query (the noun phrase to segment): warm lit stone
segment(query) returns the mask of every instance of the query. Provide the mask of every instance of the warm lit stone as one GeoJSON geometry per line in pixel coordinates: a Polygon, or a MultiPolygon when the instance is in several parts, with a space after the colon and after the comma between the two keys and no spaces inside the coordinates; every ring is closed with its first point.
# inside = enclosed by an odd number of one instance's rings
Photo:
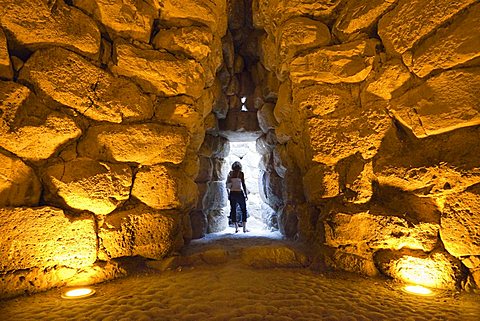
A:
{"type": "Polygon", "coordinates": [[[441,224],[440,235],[447,251],[451,254],[457,257],[475,255],[480,255],[480,215],[478,215],[480,208],[480,183],[471,187],[464,192],[452,194],[446,197],[441,218],[441,224]]]}
{"type": "Polygon", "coordinates": [[[113,164],[103,163],[86,158],[80,158],[67,162],[59,161],[46,169],[44,178],[49,194],[44,196],[48,199],[60,199],[69,207],[79,210],[87,210],[96,214],[107,214],[113,211],[129,198],[131,183],[132,185],[132,174],[129,166],[121,164],[113,164]]]}
{"type": "Polygon", "coordinates": [[[422,39],[427,36],[465,8],[477,0],[399,0],[397,6],[391,11],[382,17],[378,25],[378,32],[387,51],[387,53],[400,55],[411,48],[422,39]]]}
{"type": "Polygon", "coordinates": [[[293,96],[294,106],[305,114],[306,130],[308,134],[309,144],[312,150],[312,160],[329,165],[335,165],[339,160],[359,152],[366,159],[373,157],[378,149],[385,134],[391,125],[391,120],[382,108],[367,108],[358,106],[353,97],[348,87],[343,87],[323,85],[304,88],[295,91],[293,96]]]}
{"type": "Polygon", "coordinates": [[[141,120],[150,118],[153,113],[153,104],[149,97],[145,95],[132,83],[124,79],[115,77],[90,63],[76,54],[61,48],[52,48],[38,51],[27,61],[20,74],[20,79],[32,84],[43,97],[50,98],[61,104],[72,108],[78,112],[94,120],[119,123],[125,120],[141,120]]]}
{"type": "Polygon", "coordinates": [[[62,266],[77,268],[89,266],[95,262],[97,242],[95,230],[95,223],[91,215],[84,215],[73,217],[67,217],[62,210],[50,207],[40,207],[38,208],[9,208],[0,209],[0,233],[2,237],[0,241],[0,251],[4,259],[0,261],[0,271],[3,272],[33,268],[39,266],[45,267],[62,266]]]}
{"type": "Polygon", "coordinates": [[[162,4],[162,9],[160,12],[160,18],[163,23],[172,26],[188,26],[202,24],[207,26],[217,35],[221,37],[224,36],[227,29],[227,5],[225,0],[201,1],[203,0],[164,0],[162,4]]]}
{"type": "Polygon", "coordinates": [[[439,69],[449,69],[462,64],[480,56],[480,3],[469,9],[465,15],[460,16],[451,24],[444,28],[439,29],[433,36],[429,38],[413,51],[413,54],[405,53],[404,58],[412,71],[420,77],[424,77],[428,75],[433,71],[439,69]]]}
{"type": "MultiPolygon", "coordinates": [[[[325,262],[328,267],[332,269],[346,271],[360,274],[373,277],[378,276],[379,272],[375,265],[373,259],[372,254],[368,253],[364,253],[360,254],[356,253],[349,253],[350,248],[343,248],[336,250],[330,255],[325,258],[325,262]]],[[[356,252],[355,250],[350,252],[356,252]]]]}
{"type": "Polygon", "coordinates": [[[292,247],[285,245],[268,245],[264,246],[253,246],[243,249],[241,253],[241,259],[244,264],[257,268],[299,268],[308,266],[309,261],[306,255],[300,251],[292,247]]]}
{"type": "Polygon", "coordinates": [[[180,170],[175,168],[162,165],[156,165],[154,166],[144,166],[136,174],[132,190],[132,195],[150,207],[157,209],[178,209],[176,208],[190,209],[194,207],[197,201],[198,193],[196,184],[180,170]]]}
{"type": "Polygon", "coordinates": [[[173,251],[178,249],[177,239],[181,237],[180,220],[180,213],[176,212],[154,210],[142,205],[133,208],[115,212],[106,217],[99,229],[99,259],[106,260],[119,257],[140,255],[146,258],[157,259],[161,259],[173,251]]]}
{"type": "Polygon", "coordinates": [[[146,92],[164,96],[173,96],[185,94],[197,98],[201,96],[205,84],[204,69],[199,63],[191,59],[181,59],[165,52],[160,52],[156,50],[142,49],[137,48],[125,42],[121,41],[115,43],[115,63],[111,67],[112,71],[119,75],[127,77],[139,84],[142,89],[146,92]]]}
{"type": "Polygon", "coordinates": [[[413,131],[417,137],[424,137],[438,134],[469,126],[480,125],[480,97],[477,95],[480,90],[480,68],[466,68],[457,70],[447,71],[431,78],[419,86],[409,91],[402,96],[392,101],[392,111],[396,118],[413,131]]]}
{"type": "Polygon", "coordinates": [[[95,19],[99,21],[110,30],[123,37],[137,39],[147,43],[150,41],[150,37],[153,27],[154,19],[158,17],[158,11],[148,1],[128,0],[73,0],[74,5],[92,15],[95,19]]]}
{"type": "Polygon", "coordinates": [[[399,59],[393,59],[382,65],[380,71],[375,75],[375,79],[370,82],[367,86],[365,90],[367,92],[382,98],[386,100],[390,100],[396,93],[400,89],[412,78],[408,70],[399,59]]]}
{"type": "Polygon", "coordinates": [[[94,57],[98,56],[100,49],[100,33],[95,22],[77,8],[67,5],[62,1],[51,2],[42,0],[30,0],[22,1],[0,0],[0,25],[20,44],[32,50],[48,46],[61,46],[87,56],[94,57]]]}
{"type": "Polygon", "coordinates": [[[307,54],[294,59],[289,66],[290,78],[294,84],[305,85],[320,83],[329,83],[333,84],[342,83],[355,83],[363,81],[368,76],[371,71],[376,53],[376,46],[378,41],[374,39],[369,39],[338,45],[318,49],[307,54]]]}
{"type": "Polygon", "coordinates": [[[438,288],[443,289],[456,290],[462,275],[461,266],[460,262],[446,253],[435,251],[429,254],[414,252],[410,253],[406,251],[402,252],[382,251],[375,256],[379,269],[386,275],[405,283],[425,286],[429,288],[438,288]]]}
{"type": "Polygon", "coordinates": [[[339,186],[339,175],[333,168],[322,165],[317,165],[309,170],[303,178],[303,187],[305,195],[307,201],[316,204],[320,204],[324,198],[337,197],[340,191],[339,186]]]}
{"type": "Polygon", "coordinates": [[[0,207],[34,206],[38,204],[40,198],[41,188],[40,182],[32,169],[19,159],[15,157],[5,155],[0,153],[0,181],[0,207]]]}
{"type": "Polygon", "coordinates": [[[276,27],[282,25],[287,20],[293,17],[302,16],[307,16],[320,19],[330,16],[341,2],[337,0],[274,0],[270,1],[254,0],[252,5],[254,26],[258,28],[263,28],[270,32],[275,31],[276,27]]]}
{"type": "Polygon", "coordinates": [[[285,22],[278,31],[276,37],[276,52],[278,52],[278,63],[281,69],[288,69],[288,65],[281,67],[282,63],[288,63],[288,61],[303,51],[310,49],[328,45],[331,39],[329,29],[326,25],[319,21],[313,20],[306,17],[296,17],[285,22]]]}
{"type": "Polygon", "coordinates": [[[398,250],[403,248],[427,251],[432,251],[438,240],[439,225],[430,223],[420,223],[414,224],[402,218],[394,216],[384,216],[374,215],[367,213],[359,213],[351,215],[347,214],[338,213],[331,216],[325,225],[326,244],[333,247],[339,247],[349,245],[366,245],[371,249],[393,249],[398,250]]]}
{"type": "Polygon", "coordinates": [[[114,162],[133,162],[146,165],[150,165],[165,162],[177,164],[181,163],[184,159],[189,140],[186,130],[180,127],[162,125],[150,123],[148,124],[124,125],[101,125],[90,128],[85,137],[79,144],[78,148],[80,155],[96,159],[114,162]]]}
{"type": "Polygon", "coordinates": [[[72,119],[61,113],[49,109],[38,100],[28,88],[13,82],[0,82],[0,146],[22,158],[33,160],[40,160],[49,158],[54,153],[63,145],[81,135],[81,131],[72,119]]]}
{"type": "Polygon", "coordinates": [[[343,7],[337,20],[333,28],[333,32],[340,40],[345,41],[356,38],[362,33],[368,33],[372,28],[379,18],[397,2],[397,0],[373,0],[368,1],[360,0],[349,0],[345,6],[343,7]]]}
{"type": "Polygon", "coordinates": [[[200,61],[204,60],[211,52],[211,48],[213,40],[213,34],[206,28],[202,28],[194,26],[189,27],[166,29],[160,29],[153,39],[153,46],[157,49],[166,49],[168,52],[184,54],[195,59],[195,60],[200,61]]]}
{"type": "Polygon", "coordinates": [[[7,41],[4,32],[0,28],[0,78],[12,79],[13,77],[13,70],[9,55],[7,44],[7,41]]]}

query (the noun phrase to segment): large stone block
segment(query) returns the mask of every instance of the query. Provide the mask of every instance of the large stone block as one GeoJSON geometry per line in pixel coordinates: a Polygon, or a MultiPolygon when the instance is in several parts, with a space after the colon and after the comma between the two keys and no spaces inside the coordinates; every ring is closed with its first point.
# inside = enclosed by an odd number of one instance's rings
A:
{"type": "Polygon", "coordinates": [[[207,157],[214,157],[223,158],[227,157],[230,151],[230,146],[229,141],[225,138],[220,136],[206,135],[203,143],[199,151],[199,155],[207,157]]]}
{"type": "Polygon", "coordinates": [[[2,273],[10,271],[34,268],[40,266],[44,268],[58,266],[77,268],[91,266],[97,259],[97,240],[95,230],[95,221],[91,215],[84,215],[73,217],[66,216],[62,210],[50,207],[40,207],[38,208],[8,208],[0,209],[0,232],[2,236],[0,243],[0,251],[2,255],[0,261],[0,269],[2,273]]]}
{"type": "Polygon", "coordinates": [[[0,28],[0,78],[12,79],[13,77],[13,70],[8,50],[7,44],[7,40],[5,36],[5,33],[0,28]]]}
{"type": "Polygon", "coordinates": [[[81,135],[81,131],[74,121],[62,113],[51,110],[41,103],[33,93],[26,87],[13,82],[0,82],[0,146],[22,158],[35,161],[49,158],[62,146],[81,135]]]}
{"type": "Polygon", "coordinates": [[[292,83],[305,86],[317,83],[329,83],[333,84],[342,83],[356,83],[365,80],[371,71],[376,53],[376,46],[379,42],[374,39],[368,39],[318,49],[304,55],[296,58],[290,63],[289,70],[292,83]]]}
{"type": "Polygon", "coordinates": [[[224,230],[228,227],[228,217],[229,213],[222,209],[218,210],[211,210],[205,211],[207,217],[208,225],[207,229],[207,233],[215,233],[220,232],[224,230]]]}
{"type": "Polygon", "coordinates": [[[0,0],[0,24],[8,33],[17,42],[21,45],[33,50],[50,46],[60,46],[79,53],[93,58],[97,58],[100,50],[100,32],[94,20],[89,17],[78,9],[74,7],[67,5],[62,1],[51,2],[42,0],[14,1],[7,0],[0,0]]]}
{"type": "Polygon", "coordinates": [[[398,120],[407,127],[411,129],[416,136],[421,138],[426,136],[435,135],[464,127],[478,125],[480,124],[480,98],[477,93],[480,91],[480,68],[466,68],[463,69],[447,71],[431,78],[421,85],[409,91],[397,99],[392,100],[391,105],[391,111],[398,120]]]}
{"type": "Polygon", "coordinates": [[[311,203],[316,204],[320,204],[324,199],[338,196],[340,192],[339,179],[339,174],[331,167],[323,165],[318,165],[313,167],[307,172],[303,178],[303,187],[306,200],[311,203]]]}
{"type": "Polygon", "coordinates": [[[208,224],[206,216],[202,210],[198,210],[190,213],[190,218],[192,230],[192,239],[199,239],[204,237],[207,232],[207,224],[208,224]]]}
{"type": "Polygon", "coordinates": [[[164,0],[160,14],[160,18],[163,23],[172,26],[188,26],[200,24],[208,26],[214,33],[220,37],[224,36],[227,30],[227,5],[225,0],[216,0],[207,2],[200,0],[164,0]]]}
{"type": "Polygon", "coordinates": [[[224,181],[213,181],[208,183],[207,184],[208,188],[203,201],[203,210],[219,210],[227,206],[228,196],[225,183],[224,181]]]}
{"type": "Polygon", "coordinates": [[[145,166],[140,169],[136,175],[131,194],[145,204],[155,209],[191,209],[195,207],[198,196],[197,186],[192,179],[186,176],[184,172],[178,169],[161,165],[149,166],[145,166]]]}
{"type": "Polygon", "coordinates": [[[270,103],[265,103],[257,113],[258,123],[260,128],[263,132],[264,133],[268,133],[269,130],[275,129],[275,127],[279,125],[278,124],[276,119],[274,115],[274,111],[275,105],[270,103]]]}
{"type": "Polygon", "coordinates": [[[177,212],[154,210],[142,205],[133,208],[115,212],[106,217],[103,223],[99,228],[99,259],[104,260],[108,260],[119,257],[140,255],[146,258],[155,259],[161,259],[173,251],[178,250],[176,240],[181,233],[180,216],[177,212]]]}
{"type": "Polygon", "coordinates": [[[389,100],[397,94],[409,81],[412,77],[408,70],[399,59],[394,59],[387,62],[381,66],[381,68],[372,80],[368,82],[368,84],[365,89],[365,91],[371,94],[375,95],[384,99],[389,100]]]}
{"type": "Polygon", "coordinates": [[[154,19],[158,17],[158,9],[147,1],[129,0],[73,0],[73,4],[91,15],[97,20],[101,22],[109,31],[122,37],[136,39],[148,43],[152,32],[154,19]]]}
{"type": "Polygon", "coordinates": [[[442,25],[468,6],[476,2],[475,0],[399,0],[397,6],[391,11],[382,17],[378,25],[378,32],[386,49],[387,53],[395,55],[400,55],[411,48],[417,43],[442,25]]]}
{"type": "Polygon", "coordinates": [[[38,204],[41,192],[41,185],[34,171],[21,160],[15,157],[5,155],[0,152],[0,164],[3,164],[0,168],[0,207],[34,206],[38,204]]]}
{"type": "Polygon", "coordinates": [[[132,83],[127,80],[115,77],[92,64],[76,54],[61,48],[52,48],[38,51],[33,54],[22,69],[20,75],[20,79],[33,85],[37,92],[44,97],[51,99],[61,104],[69,107],[94,120],[120,123],[124,120],[130,121],[150,119],[153,113],[153,104],[149,97],[145,95],[132,83]]]}
{"type": "Polygon", "coordinates": [[[370,250],[387,249],[398,250],[403,248],[410,249],[421,250],[428,252],[434,249],[438,240],[439,225],[430,223],[420,223],[414,224],[402,218],[394,216],[382,216],[366,213],[348,214],[338,213],[331,216],[325,223],[325,228],[326,244],[333,247],[352,246],[366,246],[370,250]]]}
{"type": "Polygon", "coordinates": [[[104,215],[110,213],[123,204],[130,196],[130,188],[132,184],[132,173],[129,165],[119,164],[104,163],[86,158],[79,158],[68,162],[59,161],[45,169],[44,178],[49,193],[45,195],[45,198],[65,204],[70,207],[79,210],[87,210],[95,214],[104,215]]]}
{"type": "Polygon", "coordinates": [[[150,123],[148,124],[126,125],[101,125],[90,128],[85,137],[78,145],[79,154],[94,159],[116,162],[133,162],[145,165],[151,165],[163,162],[169,162],[175,164],[181,163],[184,159],[189,140],[186,130],[180,127],[162,125],[150,123]]]}
{"type": "Polygon", "coordinates": [[[194,26],[181,28],[160,29],[154,38],[152,44],[157,49],[164,49],[169,52],[186,55],[200,62],[210,55],[213,42],[213,35],[209,29],[194,26]]]}
{"type": "Polygon", "coordinates": [[[476,58],[480,56],[480,3],[469,8],[468,12],[456,18],[454,22],[446,27],[440,29],[432,36],[420,44],[419,47],[414,49],[412,53],[405,53],[403,57],[405,61],[413,72],[420,77],[428,76],[432,71],[440,69],[450,69],[476,58]]]}
{"type": "Polygon", "coordinates": [[[123,41],[119,41],[115,43],[114,49],[115,63],[110,66],[111,70],[116,74],[127,77],[138,83],[145,92],[163,96],[173,96],[185,94],[197,98],[201,97],[205,84],[204,69],[199,63],[192,59],[184,59],[178,58],[171,54],[154,50],[137,48],[123,41]]]}
{"type": "Polygon", "coordinates": [[[452,194],[446,197],[441,218],[441,224],[440,235],[447,251],[452,255],[458,257],[480,255],[480,184],[476,184],[463,192],[452,194]]]}
{"type": "Polygon", "coordinates": [[[235,142],[239,142],[247,140],[255,140],[262,135],[262,131],[259,126],[258,122],[257,113],[256,111],[238,111],[230,110],[225,119],[221,119],[219,122],[220,135],[227,138],[230,141],[235,142]]]}
{"type": "MultiPolygon", "coordinates": [[[[375,106],[370,108],[358,106],[349,87],[319,85],[296,90],[293,95],[294,107],[304,114],[296,117],[306,117],[304,130],[311,149],[311,160],[328,165],[334,165],[340,160],[359,152],[364,159],[372,158],[376,153],[387,131],[391,125],[391,121],[384,109],[375,106]]],[[[302,120],[297,125],[300,132],[302,131],[302,120]]]]}
{"type": "Polygon", "coordinates": [[[344,42],[359,37],[361,33],[369,33],[376,23],[384,13],[394,6],[397,0],[371,0],[366,2],[363,0],[349,0],[342,9],[333,27],[333,32],[338,38],[344,42]]]}

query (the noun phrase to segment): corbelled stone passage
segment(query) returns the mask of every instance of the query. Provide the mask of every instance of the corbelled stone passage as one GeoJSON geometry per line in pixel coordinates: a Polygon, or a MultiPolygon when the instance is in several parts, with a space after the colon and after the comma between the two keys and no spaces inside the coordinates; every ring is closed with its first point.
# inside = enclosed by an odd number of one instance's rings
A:
{"type": "Polygon", "coordinates": [[[172,256],[194,239],[223,229],[226,223],[224,181],[231,142],[255,141],[260,158],[261,194],[283,236],[309,246],[311,268],[344,270],[372,276],[381,275],[434,288],[472,290],[480,286],[480,15],[478,0],[401,0],[371,1],[349,0],[209,0],[0,0],[0,161],[0,298],[6,298],[67,285],[99,283],[126,274],[125,262],[140,258],[156,262],[172,256]]]}

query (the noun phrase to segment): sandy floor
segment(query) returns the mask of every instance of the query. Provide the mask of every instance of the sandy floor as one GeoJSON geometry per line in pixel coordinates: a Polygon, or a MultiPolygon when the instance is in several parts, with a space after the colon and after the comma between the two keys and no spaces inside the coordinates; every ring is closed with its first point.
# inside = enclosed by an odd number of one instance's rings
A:
{"type": "MultiPolygon", "coordinates": [[[[239,260],[232,260],[224,264],[213,266],[182,267],[172,271],[146,273],[94,286],[96,294],[89,298],[74,300],[60,299],[61,291],[55,290],[32,296],[0,302],[0,320],[6,320],[162,320],[321,320],[439,320],[480,321],[480,296],[445,292],[433,297],[420,297],[401,292],[393,282],[364,278],[347,274],[321,274],[305,269],[254,269],[241,264],[239,260]]],[[[250,242],[246,234],[221,236],[223,244],[234,243],[234,239],[243,239],[242,244],[246,245],[250,242]]],[[[194,243],[192,248],[198,248],[216,240],[210,239],[194,243]]],[[[273,238],[270,242],[279,241],[273,238]]]]}

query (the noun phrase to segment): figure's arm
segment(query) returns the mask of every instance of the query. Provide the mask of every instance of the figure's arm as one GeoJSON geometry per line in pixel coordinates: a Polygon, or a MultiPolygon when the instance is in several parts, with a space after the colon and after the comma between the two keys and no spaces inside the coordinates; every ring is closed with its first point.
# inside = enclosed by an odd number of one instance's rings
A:
{"type": "Polygon", "coordinates": [[[247,197],[248,192],[246,186],[244,176],[244,174],[245,173],[241,172],[241,180],[244,193],[245,197],[245,199],[248,199],[248,195],[247,197]]]}

